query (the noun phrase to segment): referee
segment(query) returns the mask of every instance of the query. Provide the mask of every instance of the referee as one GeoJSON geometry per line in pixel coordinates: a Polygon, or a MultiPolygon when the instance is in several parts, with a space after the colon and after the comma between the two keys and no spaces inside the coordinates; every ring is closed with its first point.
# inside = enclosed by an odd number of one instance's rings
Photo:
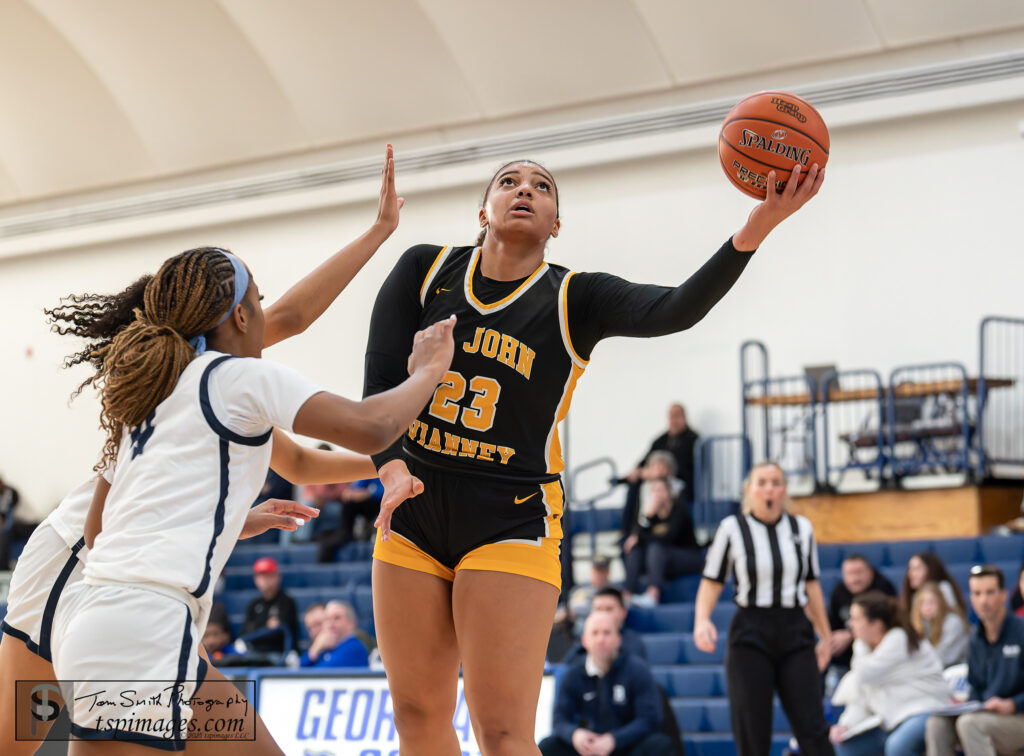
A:
{"type": "Polygon", "coordinates": [[[694,634],[697,648],[710,654],[716,647],[717,633],[710,616],[731,570],[736,582],[735,602],[740,608],[730,626],[725,661],[733,733],[738,756],[766,756],[771,748],[773,692],[777,692],[803,755],[834,754],[822,705],[820,672],[829,664],[829,626],[818,576],[819,568],[812,526],[806,518],[789,514],[785,475],[775,463],[762,463],[753,469],[745,483],[741,514],[723,519],[708,553],[696,601],[694,634]],[[815,646],[815,628],[820,638],[815,646]]]}

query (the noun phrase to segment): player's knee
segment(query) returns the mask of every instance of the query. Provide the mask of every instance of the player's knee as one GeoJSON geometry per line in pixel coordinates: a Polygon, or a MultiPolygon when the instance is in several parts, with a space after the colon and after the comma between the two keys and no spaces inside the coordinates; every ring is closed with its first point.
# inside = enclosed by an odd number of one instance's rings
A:
{"type": "Polygon", "coordinates": [[[454,714],[454,700],[450,706],[437,696],[424,695],[413,698],[405,697],[393,699],[394,720],[396,728],[403,737],[414,737],[416,733],[426,731],[438,732],[438,728],[451,727],[454,714]]]}
{"type": "Polygon", "coordinates": [[[480,724],[479,741],[482,756],[504,756],[523,752],[525,744],[534,745],[533,733],[526,733],[518,732],[510,728],[499,725],[488,725],[480,724]]]}

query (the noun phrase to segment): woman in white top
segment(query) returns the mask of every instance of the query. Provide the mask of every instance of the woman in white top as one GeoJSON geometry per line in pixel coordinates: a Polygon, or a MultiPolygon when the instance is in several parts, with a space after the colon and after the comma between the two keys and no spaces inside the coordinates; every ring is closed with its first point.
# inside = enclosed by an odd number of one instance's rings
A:
{"type": "Polygon", "coordinates": [[[914,597],[911,613],[911,623],[918,634],[932,644],[944,668],[965,662],[967,658],[969,643],[969,628],[965,619],[952,609],[939,585],[933,582],[926,582],[917,591],[914,597]]]}
{"type": "Polygon", "coordinates": [[[930,712],[948,704],[950,698],[938,657],[929,643],[921,640],[902,612],[896,599],[874,590],[854,598],[849,623],[854,639],[851,671],[841,680],[832,701],[846,707],[830,734],[838,756],[867,756],[874,753],[895,756],[924,753],[926,723],[930,712]]]}

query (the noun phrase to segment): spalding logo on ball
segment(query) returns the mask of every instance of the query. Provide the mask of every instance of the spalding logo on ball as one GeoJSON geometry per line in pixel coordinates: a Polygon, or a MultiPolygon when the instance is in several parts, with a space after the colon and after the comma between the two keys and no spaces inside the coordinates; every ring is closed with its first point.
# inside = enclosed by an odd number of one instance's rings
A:
{"type": "Polygon", "coordinates": [[[828,160],[830,143],[827,128],[819,113],[805,100],[788,92],[768,91],[750,95],[739,102],[726,116],[719,135],[719,151],[720,163],[731,182],[744,193],[759,199],[765,199],[768,171],[776,170],[776,191],[783,189],[795,164],[800,163],[802,167],[800,183],[805,179],[807,170],[816,162],[821,170],[828,160]]]}

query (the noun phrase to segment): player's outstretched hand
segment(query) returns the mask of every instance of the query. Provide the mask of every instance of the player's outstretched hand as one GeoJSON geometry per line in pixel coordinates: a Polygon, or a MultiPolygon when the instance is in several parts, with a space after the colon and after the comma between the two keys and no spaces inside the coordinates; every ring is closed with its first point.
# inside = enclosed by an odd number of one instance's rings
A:
{"type": "Polygon", "coordinates": [[[752,251],[757,248],[774,228],[799,209],[817,194],[824,180],[825,173],[824,169],[819,170],[817,163],[811,166],[803,183],[798,186],[803,167],[797,162],[783,190],[775,192],[776,178],[775,170],[768,173],[768,188],[766,198],[752,210],[745,225],[733,237],[734,246],[741,251],[752,251]]]}
{"type": "Polygon", "coordinates": [[[376,224],[389,235],[396,229],[399,223],[399,216],[400,210],[404,203],[404,199],[397,196],[395,185],[395,168],[392,144],[386,144],[385,164],[382,173],[382,180],[376,224]]]}
{"type": "Polygon", "coordinates": [[[422,493],[424,489],[424,485],[421,480],[411,474],[405,462],[399,458],[388,462],[378,470],[379,477],[384,487],[384,492],[378,516],[374,523],[374,527],[380,529],[382,542],[389,540],[391,532],[391,520],[393,512],[401,503],[422,493]]]}
{"type": "Polygon", "coordinates": [[[717,642],[717,630],[714,625],[710,620],[704,620],[696,624],[694,634],[694,641],[697,648],[701,651],[709,654],[714,653],[717,642]]]}
{"type": "Polygon", "coordinates": [[[436,382],[440,382],[450,366],[454,352],[454,344],[452,332],[456,322],[456,317],[453,313],[449,318],[438,322],[423,330],[416,333],[414,337],[413,349],[408,360],[408,371],[410,376],[419,370],[427,370],[436,377],[436,382]]]}
{"type": "Polygon", "coordinates": [[[268,499],[249,510],[239,538],[244,539],[251,538],[273,529],[294,531],[300,526],[299,519],[303,524],[311,519],[319,516],[319,511],[315,508],[290,500],[268,499]]]}

